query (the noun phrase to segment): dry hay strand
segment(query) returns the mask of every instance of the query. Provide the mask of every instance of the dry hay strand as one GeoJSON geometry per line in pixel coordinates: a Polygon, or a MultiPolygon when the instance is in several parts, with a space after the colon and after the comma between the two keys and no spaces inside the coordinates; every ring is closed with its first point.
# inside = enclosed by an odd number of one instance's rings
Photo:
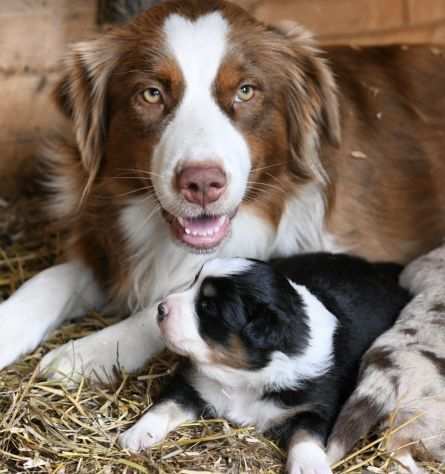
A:
{"type": "MultiPolygon", "coordinates": [[[[173,355],[165,353],[152,362],[138,375],[118,374],[118,382],[92,387],[84,380],[77,388],[70,388],[55,382],[38,380],[36,368],[40,359],[49,350],[67,341],[81,337],[108,325],[114,321],[97,314],[91,314],[88,318],[64,326],[34,352],[0,373],[0,474],[23,472],[60,474],[159,473],[203,474],[208,473],[261,473],[268,474],[284,472],[285,454],[274,443],[257,433],[254,429],[233,426],[224,420],[202,420],[186,424],[170,435],[164,443],[141,455],[133,455],[121,449],[117,443],[118,435],[133,424],[152,404],[158,396],[161,384],[168,380],[177,362],[173,355]]],[[[57,237],[44,235],[45,224],[33,224],[31,229],[19,230],[15,233],[6,225],[5,206],[0,207],[0,299],[13,292],[24,280],[56,261],[59,245],[57,237]]],[[[395,472],[397,465],[384,447],[390,431],[361,442],[354,452],[336,468],[335,473],[386,473],[395,472]]],[[[445,467],[429,462],[423,466],[429,473],[445,473],[445,467]]],[[[17,214],[17,209],[8,209],[8,213],[17,214]]]]}

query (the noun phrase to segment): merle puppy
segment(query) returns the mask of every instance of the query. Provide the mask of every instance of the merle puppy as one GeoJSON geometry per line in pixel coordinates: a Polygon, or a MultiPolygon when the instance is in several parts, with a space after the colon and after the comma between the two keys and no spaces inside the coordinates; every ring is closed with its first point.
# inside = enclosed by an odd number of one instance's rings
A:
{"type": "Polygon", "coordinates": [[[288,452],[288,470],[293,474],[326,474],[331,472],[324,447],[340,408],[355,386],[360,359],[373,340],[392,325],[409,298],[409,294],[398,285],[398,278],[401,268],[392,264],[372,264],[356,257],[320,253],[296,256],[267,263],[242,259],[216,259],[206,263],[192,285],[183,292],[170,295],[159,305],[157,318],[168,348],[187,358],[159,402],[142,417],[137,424],[121,436],[122,446],[136,452],[162,441],[168,433],[182,423],[203,416],[222,416],[240,425],[252,425],[278,439],[288,452]]]}
{"type": "Polygon", "coordinates": [[[425,471],[416,463],[414,456],[435,459],[445,465],[445,244],[410,263],[403,271],[400,278],[401,285],[409,290],[414,296],[410,303],[403,309],[395,325],[376,340],[363,357],[357,387],[342,409],[328,443],[328,452],[331,460],[341,459],[361,437],[366,435],[376,424],[381,429],[390,429],[394,431],[387,440],[385,448],[403,469],[404,474],[421,474],[425,471]]]}

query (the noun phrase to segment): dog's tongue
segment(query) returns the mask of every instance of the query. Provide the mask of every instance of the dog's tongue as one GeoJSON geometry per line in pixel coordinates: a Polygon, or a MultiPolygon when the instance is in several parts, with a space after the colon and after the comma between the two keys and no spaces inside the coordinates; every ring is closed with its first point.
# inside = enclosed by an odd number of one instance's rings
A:
{"type": "Polygon", "coordinates": [[[180,226],[179,238],[185,243],[198,249],[209,249],[218,245],[228,233],[230,226],[230,219],[226,216],[201,216],[196,218],[178,218],[178,222],[180,226]]]}

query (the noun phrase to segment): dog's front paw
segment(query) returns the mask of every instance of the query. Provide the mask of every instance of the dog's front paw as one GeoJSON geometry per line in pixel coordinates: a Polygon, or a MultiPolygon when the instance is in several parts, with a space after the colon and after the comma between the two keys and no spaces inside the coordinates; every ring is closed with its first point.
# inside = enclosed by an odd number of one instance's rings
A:
{"type": "Polygon", "coordinates": [[[16,312],[10,310],[5,302],[0,307],[0,370],[6,367],[24,355],[30,352],[36,348],[43,337],[43,333],[37,321],[34,326],[25,324],[21,315],[16,312]]]}
{"type": "Polygon", "coordinates": [[[164,440],[168,433],[168,425],[169,423],[168,416],[164,416],[160,414],[149,412],[131,428],[120,435],[119,440],[121,447],[135,453],[143,451],[164,440]]]}
{"type": "Polygon", "coordinates": [[[118,351],[117,347],[101,346],[100,333],[96,333],[74,341],[69,342],[51,351],[44,356],[40,364],[40,375],[46,378],[63,382],[69,385],[74,385],[79,383],[82,378],[86,378],[95,383],[107,383],[112,382],[116,374],[115,368],[118,363],[118,351]]]}
{"type": "Polygon", "coordinates": [[[294,445],[289,452],[288,465],[288,474],[332,474],[327,457],[323,449],[316,442],[302,442],[294,445]]]}
{"type": "Polygon", "coordinates": [[[130,373],[140,369],[147,361],[151,357],[163,349],[164,344],[161,338],[153,309],[148,309],[88,336],[66,344],[52,351],[44,357],[41,363],[41,375],[52,379],[63,380],[69,383],[78,383],[83,376],[93,382],[112,382],[117,373],[116,367],[130,373]]]}

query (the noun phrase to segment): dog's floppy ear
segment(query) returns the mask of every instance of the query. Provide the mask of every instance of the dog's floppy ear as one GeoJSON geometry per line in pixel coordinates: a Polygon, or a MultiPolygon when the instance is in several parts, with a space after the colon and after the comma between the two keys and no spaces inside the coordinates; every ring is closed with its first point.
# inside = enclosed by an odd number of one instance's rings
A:
{"type": "Polygon", "coordinates": [[[291,153],[295,163],[303,167],[302,172],[307,177],[314,177],[320,181],[324,182],[324,171],[318,158],[319,142],[324,134],[332,144],[338,145],[341,139],[339,109],[336,85],[333,74],[326,61],[317,49],[310,33],[294,22],[283,22],[274,26],[285,38],[289,48],[286,52],[287,59],[284,61],[285,71],[288,79],[287,100],[291,153]]]}
{"type": "Polygon", "coordinates": [[[88,181],[83,193],[87,193],[98,172],[102,156],[106,130],[106,96],[109,77],[119,57],[119,47],[112,37],[104,37],[93,41],[75,44],[65,59],[64,64],[64,74],[54,91],[54,98],[60,110],[72,121],[76,139],[82,161],[82,164],[88,175],[88,181]]]}
{"type": "Polygon", "coordinates": [[[289,329],[286,319],[282,317],[281,313],[276,311],[268,305],[260,303],[256,305],[252,312],[252,319],[245,327],[242,335],[244,340],[255,349],[262,350],[282,350],[287,340],[286,334],[289,329]]]}

